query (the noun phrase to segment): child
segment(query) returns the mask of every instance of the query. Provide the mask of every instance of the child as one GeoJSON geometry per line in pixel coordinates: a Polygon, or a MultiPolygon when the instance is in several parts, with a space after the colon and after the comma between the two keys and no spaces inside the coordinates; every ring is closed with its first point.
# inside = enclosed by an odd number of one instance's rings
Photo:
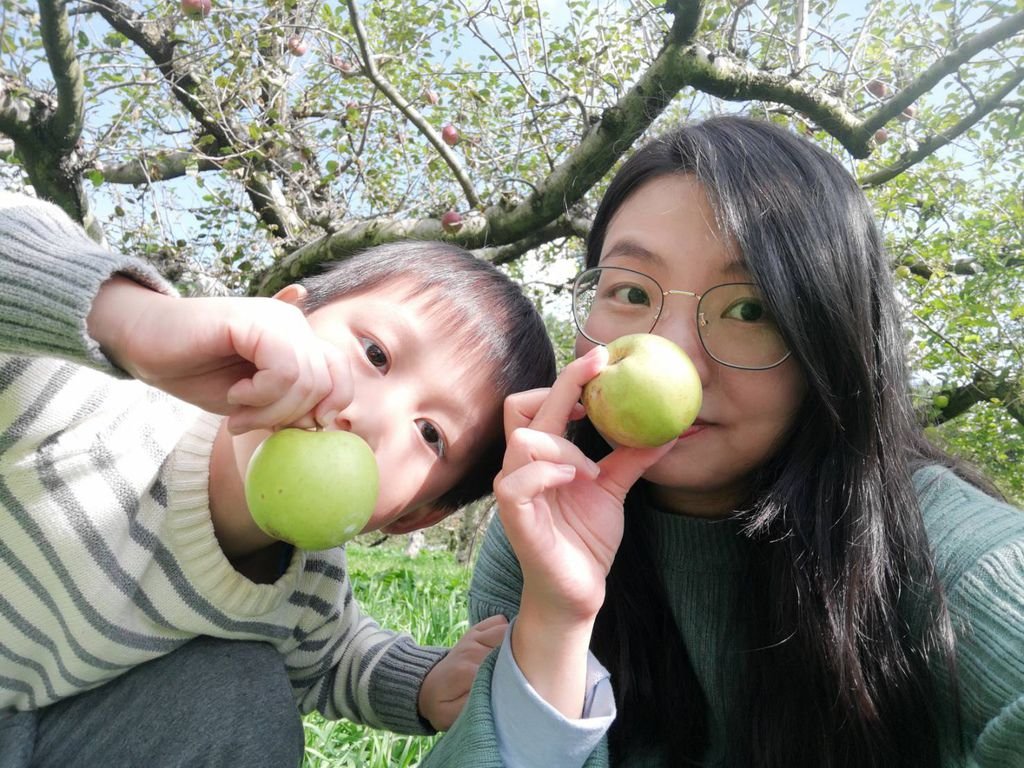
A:
{"type": "MultiPolygon", "coordinates": [[[[346,574],[344,549],[304,553],[272,540],[254,525],[245,505],[242,480],[249,457],[270,430],[292,424],[354,431],[373,448],[381,474],[381,494],[366,531],[409,532],[435,523],[462,505],[487,494],[504,452],[500,410],[506,394],[551,384],[555,359],[540,316],[507,277],[459,248],[438,243],[405,243],[372,249],[305,283],[284,288],[275,298],[180,298],[148,265],[99,248],[56,207],[21,196],[0,192],[0,354],[0,421],[0,714],[0,763],[17,740],[35,761],[25,743],[44,741],[44,716],[72,697],[115,682],[139,666],[174,653],[198,636],[269,643],[280,653],[300,708],[410,734],[450,726],[484,651],[501,641],[503,621],[465,639],[457,646],[470,665],[444,658],[446,649],[418,647],[408,636],[384,630],[358,609],[346,574]]],[[[188,742],[228,738],[192,727],[188,742]]],[[[196,691],[195,707],[213,692],[196,691]]]]}

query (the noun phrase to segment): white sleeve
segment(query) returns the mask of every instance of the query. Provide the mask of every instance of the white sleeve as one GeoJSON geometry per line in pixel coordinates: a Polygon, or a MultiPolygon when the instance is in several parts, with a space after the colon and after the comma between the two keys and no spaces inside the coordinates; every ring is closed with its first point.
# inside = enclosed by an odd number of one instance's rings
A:
{"type": "Polygon", "coordinates": [[[558,766],[562,768],[577,768],[582,766],[601,740],[614,719],[616,710],[609,674],[592,653],[588,655],[587,686],[583,716],[578,719],[566,718],[537,694],[515,662],[510,645],[511,625],[499,650],[491,685],[491,699],[499,750],[503,765],[509,768],[534,768],[538,766],[558,766]]]}

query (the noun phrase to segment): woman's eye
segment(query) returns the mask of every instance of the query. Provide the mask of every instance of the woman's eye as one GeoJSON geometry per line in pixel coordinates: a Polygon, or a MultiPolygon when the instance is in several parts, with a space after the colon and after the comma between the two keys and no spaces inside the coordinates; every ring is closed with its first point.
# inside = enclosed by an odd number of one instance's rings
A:
{"type": "Polygon", "coordinates": [[[635,285],[623,285],[615,287],[612,291],[612,294],[615,300],[630,305],[650,305],[650,298],[646,290],[639,286],[635,285]]]}
{"type": "Polygon", "coordinates": [[[387,370],[389,364],[389,360],[387,354],[382,347],[370,339],[362,338],[360,342],[363,348],[368,361],[375,367],[387,370]]]}
{"type": "Polygon", "coordinates": [[[420,433],[425,442],[432,448],[439,457],[445,456],[446,447],[444,438],[437,427],[429,421],[423,420],[418,420],[417,423],[420,433]]]}
{"type": "Polygon", "coordinates": [[[761,300],[752,298],[748,298],[735,301],[722,313],[723,317],[737,320],[748,323],[762,322],[768,320],[767,313],[761,300]]]}

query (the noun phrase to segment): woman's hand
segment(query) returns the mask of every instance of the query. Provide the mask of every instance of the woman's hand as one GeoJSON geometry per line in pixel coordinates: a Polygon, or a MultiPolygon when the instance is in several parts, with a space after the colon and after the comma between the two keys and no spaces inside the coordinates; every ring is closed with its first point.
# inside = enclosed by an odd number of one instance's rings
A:
{"type": "Polygon", "coordinates": [[[627,492],[642,474],[670,450],[675,441],[653,449],[618,448],[596,465],[563,436],[569,421],[583,414],[578,402],[584,386],[607,362],[607,352],[600,346],[566,367],[550,390],[536,390],[508,397],[505,408],[505,425],[508,444],[502,469],[493,487],[503,526],[523,569],[524,585],[519,616],[513,629],[512,648],[518,665],[538,693],[569,717],[578,717],[582,703],[587,649],[594,619],[604,600],[605,581],[623,534],[623,502],[627,492]]]}
{"type": "Polygon", "coordinates": [[[114,278],[103,285],[88,319],[89,332],[109,357],[132,376],[213,413],[229,415],[228,428],[236,434],[255,429],[272,429],[287,426],[314,427],[316,418],[340,410],[351,400],[351,377],[347,361],[339,351],[316,336],[300,309],[288,302],[267,298],[241,297],[205,298],[177,298],[158,293],[125,278],[114,278]]]}

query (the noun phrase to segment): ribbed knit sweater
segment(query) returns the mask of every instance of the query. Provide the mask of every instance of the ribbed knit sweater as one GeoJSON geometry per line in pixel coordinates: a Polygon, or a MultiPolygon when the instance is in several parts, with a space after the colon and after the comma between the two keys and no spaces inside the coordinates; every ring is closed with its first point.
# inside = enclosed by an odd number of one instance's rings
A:
{"type": "Polygon", "coordinates": [[[55,206],[0,191],[0,711],[35,709],[99,685],[150,659],[167,654],[197,635],[270,642],[282,653],[300,709],[407,733],[429,733],[417,710],[418,691],[424,676],[446,650],[417,646],[408,635],[385,630],[361,612],[351,590],[343,549],[294,553],[285,573],[273,584],[252,583],[233,568],[217,545],[208,505],[208,462],[220,419],[128,377],[112,365],[86,333],[85,319],[100,285],[113,274],[126,274],[154,289],[173,294],[173,288],[147,265],[97,246],[55,206]]]}
{"type": "MultiPolygon", "coordinates": [[[[914,477],[940,580],[945,588],[954,625],[959,628],[958,655],[963,744],[969,745],[967,759],[944,755],[944,768],[1024,768],[1024,513],[987,496],[943,468],[931,467],[919,471],[914,477]]],[[[652,555],[671,597],[674,616],[707,700],[710,744],[702,765],[723,768],[730,734],[726,724],[734,721],[741,664],[728,662],[741,650],[744,619],[734,613],[737,591],[746,589],[741,543],[735,522],[694,519],[646,509],[656,544],[652,555]]],[[[432,768],[497,768],[501,765],[489,700],[493,655],[482,665],[465,711],[422,765],[432,768]]],[[[473,622],[494,613],[516,615],[523,581],[517,560],[496,517],[483,543],[471,586],[470,609],[473,622]]],[[[671,767],[672,761],[652,753],[627,755],[615,765],[631,768],[671,767]]],[[[606,741],[586,761],[586,768],[609,766],[606,741]]],[[[947,680],[936,680],[940,711],[950,696],[947,680]]]]}

